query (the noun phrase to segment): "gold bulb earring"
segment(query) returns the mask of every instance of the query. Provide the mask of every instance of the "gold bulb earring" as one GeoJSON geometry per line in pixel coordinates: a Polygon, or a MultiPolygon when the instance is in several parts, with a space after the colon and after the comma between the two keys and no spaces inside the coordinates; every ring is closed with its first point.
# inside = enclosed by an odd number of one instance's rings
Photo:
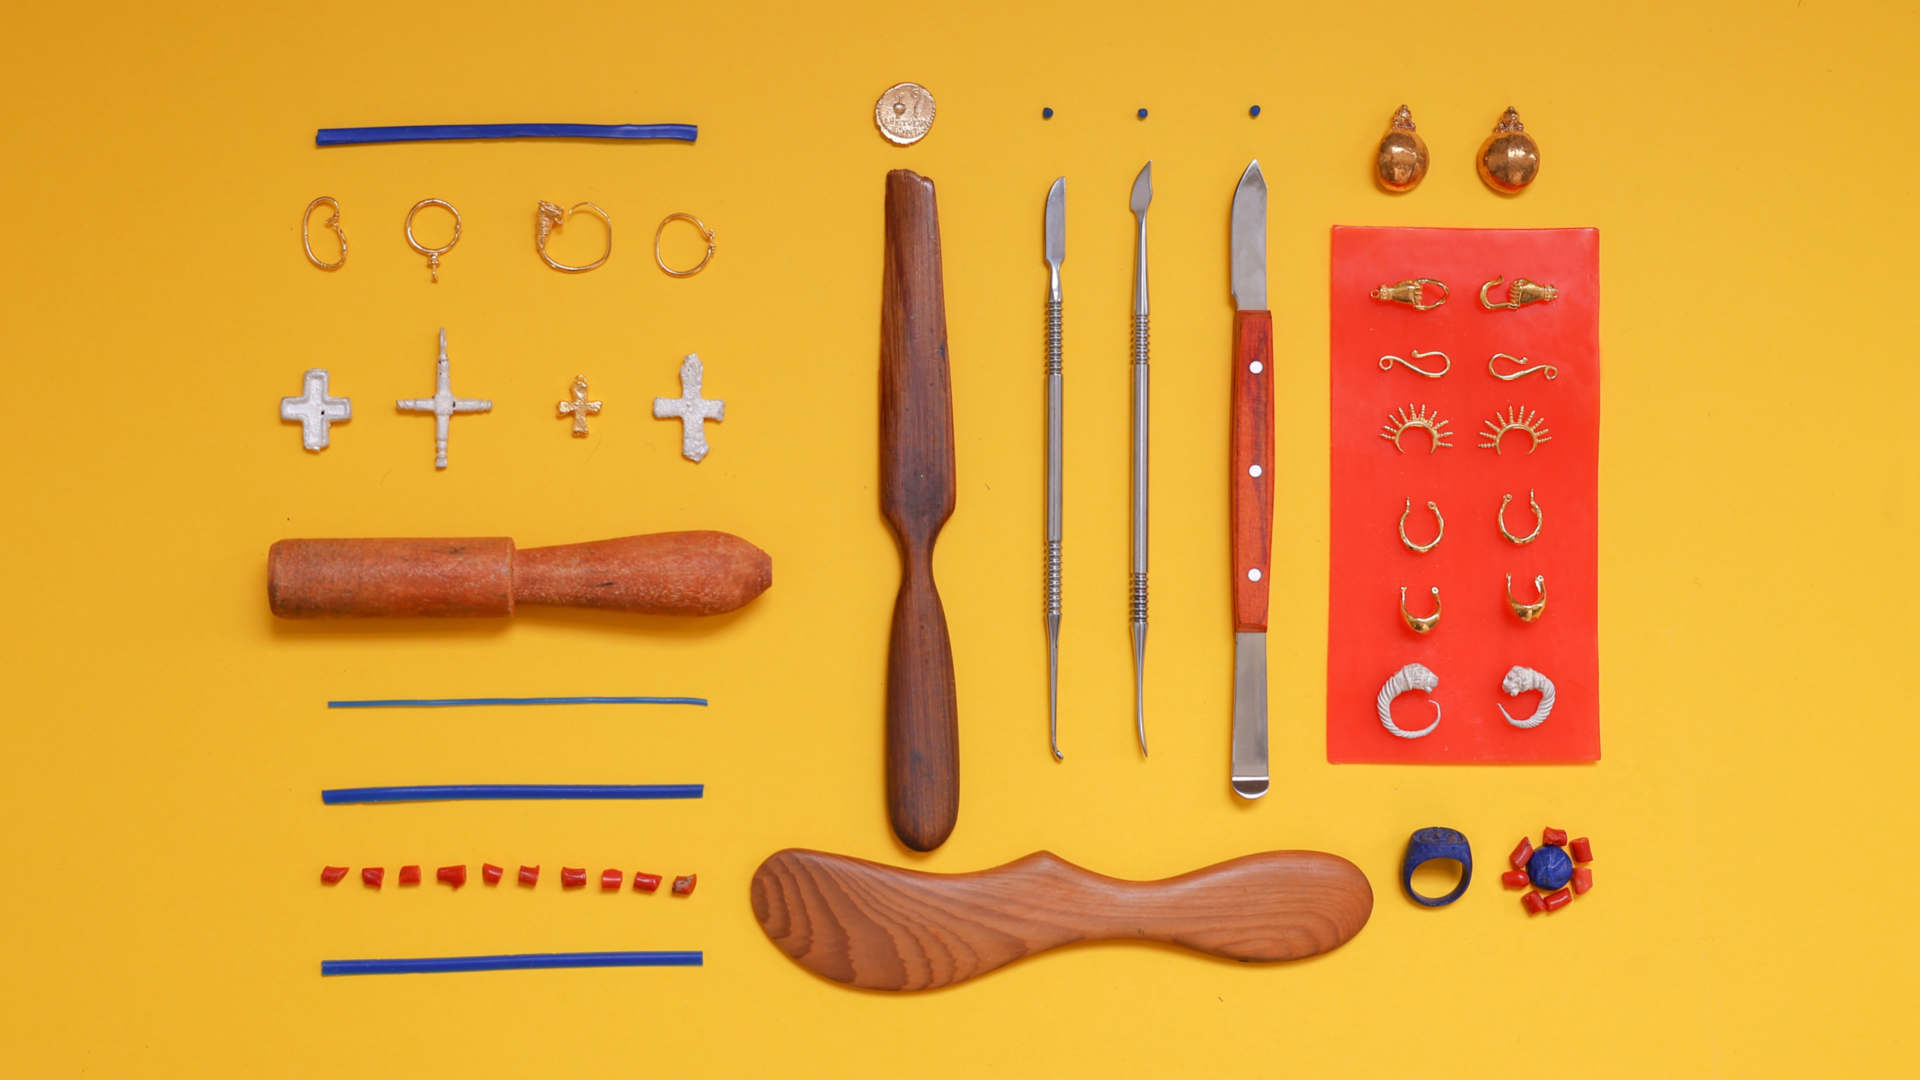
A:
{"type": "Polygon", "coordinates": [[[1534,140],[1526,133],[1515,109],[1510,106],[1482,146],[1476,163],[1479,176],[1490,187],[1503,194],[1518,193],[1536,178],[1540,165],[1539,150],[1534,140]]]}
{"type": "Polygon", "coordinates": [[[1540,618],[1546,605],[1546,597],[1543,574],[1535,577],[1535,586],[1540,598],[1536,602],[1529,604],[1520,603],[1513,596],[1511,589],[1511,573],[1506,575],[1507,602],[1514,615],[1524,622],[1530,623],[1540,618]]]}
{"type": "Polygon", "coordinates": [[[1429,161],[1428,148],[1417,131],[1407,106],[1402,105],[1391,119],[1389,128],[1380,141],[1376,162],[1376,178],[1381,187],[1389,192],[1404,193],[1417,187],[1427,172],[1429,161]]]}
{"type": "Polygon", "coordinates": [[[1442,607],[1438,587],[1431,587],[1431,593],[1435,606],[1434,611],[1430,616],[1418,617],[1411,615],[1406,608],[1406,597],[1407,589],[1404,585],[1401,589],[1400,606],[1400,613],[1407,626],[1416,633],[1424,635],[1432,630],[1441,619],[1442,607]]]}

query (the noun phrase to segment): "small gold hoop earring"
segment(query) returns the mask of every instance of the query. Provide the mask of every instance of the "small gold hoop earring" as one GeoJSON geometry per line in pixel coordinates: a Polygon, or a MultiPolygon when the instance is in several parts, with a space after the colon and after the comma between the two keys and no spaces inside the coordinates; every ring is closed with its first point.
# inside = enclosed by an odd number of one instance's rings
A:
{"type": "Polygon", "coordinates": [[[1543,372],[1546,380],[1550,381],[1557,378],[1557,368],[1549,364],[1536,365],[1528,367],[1529,360],[1524,357],[1516,357],[1502,352],[1493,354],[1489,361],[1488,368],[1490,375],[1502,381],[1514,381],[1536,372],[1543,372]],[[1502,375],[1496,370],[1495,361],[1503,359],[1515,364],[1523,365],[1522,369],[1509,374],[1502,375]]]}
{"type": "Polygon", "coordinates": [[[440,256],[450,251],[458,242],[461,236],[461,217],[456,208],[446,201],[438,199],[423,199],[413,206],[406,217],[405,232],[407,241],[414,250],[427,257],[432,282],[437,284],[437,270],[440,263],[440,256]],[[430,249],[420,244],[414,236],[412,229],[413,219],[419,210],[429,206],[440,206],[454,215],[454,235],[444,247],[430,249]]]}
{"type": "Polygon", "coordinates": [[[536,248],[542,260],[553,269],[569,273],[583,273],[599,267],[610,258],[612,241],[612,228],[610,216],[593,202],[582,202],[566,210],[553,203],[542,200],[538,204],[536,220],[536,248]],[[599,216],[605,225],[607,234],[605,250],[598,260],[582,266],[570,266],[554,260],[547,252],[546,246],[552,231],[563,227],[570,215],[585,209],[599,216]]]}
{"type": "Polygon", "coordinates": [[[1420,360],[1436,355],[1442,357],[1444,363],[1442,368],[1436,371],[1425,370],[1402,358],[1390,355],[1380,357],[1379,364],[1382,371],[1390,371],[1396,362],[1416,374],[1429,379],[1438,379],[1450,371],[1451,359],[1442,351],[1437,350],[1424,352],[1415,349],[1410,352],[1414,360],[1420,360]]]}
{"type": "Polygon", "coordinates": [[[1416,633],[1424,635],[1432,630],[1441,619],[1442,610],[1439,589],[1433,586],[1430,591],[1435,606],[1432,615],[1424,617],[1417,617],[1410,614],[1406,607],[1406,599],[1407,587],[1401,587],[1400,612],[1407,626],[1416,633]]]}
{"type": "Polygon", "coordinates": [[[1429,501],[1426,505],[1436,518],[1437,530],[1435,538],[1424,546],[1415,543],[1408,536],[1405,530],[1405,522],[1411,511],[1411,501],[1409,497],[1399,523],[1399,535],[1405,545],[1415,553],[1427,553],[1437,546],[1444,535],[1445,522],[1435,502],[1429,501]]]}
{"type": "Polygon", "coordinates": [[[1542,513],[1531,489],[1529,495],[1529,504],[1535,519],[1535,529],[1527,536],[1516,536],[1510,532],[1504,522],[1504,511],[1513,498],[1511,494],[1504,495],[1497,517],[1500,532],[1507,540],[1516,545],[1526,545],[1539,537],[1543,522],[1542,513]]]}
{"type": "Polygon", "coordinates": [[[343,267],[347,257],[348,243],[340,223],[340,206],[333,197],[322,196],[312,201],[304,212],[302,222],[302,233],[303,247],[309,260],[320,269],[330,271],[343,267]],[[314,211],[324,203],[332,208],[330,215],[323,223],[323,227],[332,229],[339,239],[340,255],[338,261],[331,263],[324,262],[313,251],[310,241],[310,220],[314,211]]]}
{"type": "Polygon", "coordinates": [[[1536,575],[1535,586],[1540,598],[1532,604],[1519,603],[1513,596],[1511,586],[1511,573],[1506,576],[1507,602],[1514,615],[1524,622],[1533,622],[1541,616],[1546,605],[1546,598],[1543,575],[1536,575]]]}
{"type": "Polygon", "coordinates": [[[715,244],[716,234],[694,215],[683,213],[673,213],[663,219],[656,230],[654,249],[657,263],[664,272],[673,277],[688,277],[697,274],[708,264],[715,254],[715,244]],[[707,252],[698,264],[687,270],[674,270],[665,263],[660,251],[660,243],[665,227],[674,220],[684,220],[690,223],[700,231],[707,241],[707,252]]]}

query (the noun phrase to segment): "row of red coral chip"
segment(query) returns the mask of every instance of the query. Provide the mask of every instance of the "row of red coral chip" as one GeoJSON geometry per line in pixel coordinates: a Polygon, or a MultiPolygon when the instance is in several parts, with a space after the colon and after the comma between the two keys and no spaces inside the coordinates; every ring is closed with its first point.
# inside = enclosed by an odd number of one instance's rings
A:
{"type": "MultiPolygon", "coordinates": [[[[457,889],[467,883],[467,866],[462,864],[437,868],[436,880],[457,889]]],[[[657,890],[664,879],[661,875],[636,871],[632,877],[633,891],[651,893],[657,890]]],[[[586,885],[587,871],[583,868],[562,867],[561,878],[563,888],[580,888],[586,885]]],[[[606,869],[600,876],[601,891],[618,891],[625,875],[619,869],[606,869]]],[[[366,867],[361,870],[361,881],[369,887],[377,889],[383,886],[385,867],[366,867]]],[[[320,881],[327,885],[337,884],[349,874],[349,867],[324,866],[320,881]]],[[[421,868],[417,864],[400,867],[398,880],[401,885],[415,885],[421,882],[421,868]]],[[[672,892],[677,895],[691,895],[697,882],[697,874],[674,878],[672,892]]],[[[536,886],[541,867],[521,865],[517,879],[519,885],[536,886]]],[[[502,879],[505,868],[491,864],[482,864],[482,878],[488,885],[497,885],[502,879]]]]}

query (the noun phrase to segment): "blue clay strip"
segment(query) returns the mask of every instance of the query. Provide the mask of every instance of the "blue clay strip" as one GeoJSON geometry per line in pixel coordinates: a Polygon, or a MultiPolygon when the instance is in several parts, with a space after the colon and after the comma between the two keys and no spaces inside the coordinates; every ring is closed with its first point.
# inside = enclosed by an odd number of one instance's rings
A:
{"type": "Polygon", "coordinates": [[[561,696],[563,697],[410,699],[331,700],[327,702],[327,708],[444,707],[579,704],[647,704],[708,706],[708,699],[688,697],[602,696],[561,696]]]}
{"type": "Polygon", "coordinates": [[[492,125],[448,125],[324,128],[317,131],[315,143],[319,147],[384,143],[517,138],[578,138],[632,140],[674,140],[692,142],[697,139],[698,126],[689,124],[612,125],[565,124],[496,124],[492,125]]]}
{"type": "Polygon", "coordinates": [[[703,953],[699,951],[655,951],[651,952],[601,952],[495,955],[401,959],[331,960],[321,962],[322,976],[430,973],[480,971],[616,967],[703,967],[703,953]]]}
{"type": "Polygon", "coordinates": [[[628,785],[440,785],[327,789],[322,792],[324,805],[333,805],[400,802],[488,800],[617,800],[698,799],[704,796],[704,784],[628,785]]]}

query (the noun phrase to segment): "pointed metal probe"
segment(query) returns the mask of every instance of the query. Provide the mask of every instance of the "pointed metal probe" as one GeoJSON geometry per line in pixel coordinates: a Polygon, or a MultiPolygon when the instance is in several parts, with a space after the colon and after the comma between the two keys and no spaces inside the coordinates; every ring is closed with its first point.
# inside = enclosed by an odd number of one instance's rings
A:
{"type": "Polygon", "coordinates": [[[1132,638],[1135,657],[1137,726],[1143,756],[1148,755],[1144,726],[1144,669],[1147,626],[1148,533],[1148,486],[1149,322],[1147,252],[1147,211],[1152,197],[1151,160],[1140,170],[1131,192],[1131,209],[1137,217],[1137,264],[1135,288],[1132,362],[1133,376],[1132,495],[1132,587],[1131,592],[1132,638]]]}
{"type": "Polygon", "coordinates": [[[1058,760],[1064,760],[1058,744],[1058,648],[1061,613],[1061,554],[1063,507],[1063,413],[1061,264],[1064,260],[1065,177],[1057,179],[1050,188],[1045,205],[1045,257],[1050,269],[1050,287],[1047,305],[1047,533],[1045,557],[1044,608],[1048,637],[1049,729],[1052,754],[1058,760]]]}

